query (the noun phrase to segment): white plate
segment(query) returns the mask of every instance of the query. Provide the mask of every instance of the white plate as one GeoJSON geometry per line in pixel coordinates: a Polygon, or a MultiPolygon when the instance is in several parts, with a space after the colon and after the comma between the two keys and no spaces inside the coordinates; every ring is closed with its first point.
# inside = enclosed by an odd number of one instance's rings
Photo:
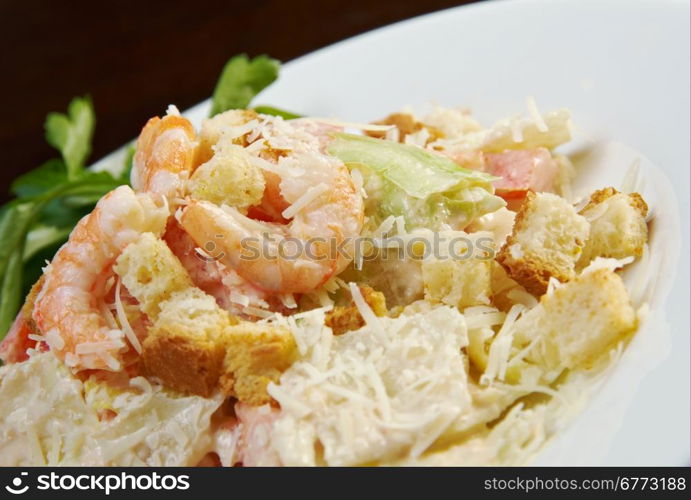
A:
{"type": "MultiPolygon", "coordinates": [[[[689,463],[689,236],[687,216],[689,212],[689,3],[684,1],[615,2],[514,0],[478,4],[444,11],[376,30],[318,51],[284,65],[279,81],[259,96],[256,104],[270,104],[309,115],[337,117],[351,121],[375,119],[406,105],[418,107],[430,102],[471,107],[478,118],[488,124],[499,118],[523,112],[526,95],[535,97],[542,110],[570,107],[577,132],[570,150],[590,150],[576,188],[583,191],[620,183],[632,162],[638,158],[645,183],[644,196],[650,200],[656,217],[651,234],[653,264],[642,271],[634,269],[626,279],[634,282],[638,273],[660,275],[656,286],[649,295],[652,312],[609,378],[578,417],[537,458],[536,463],[552,465],[685,465],[689,463]]],[[[208,112],[208,102],[189,110],[188,116],[199,121],[208,112]]]]}

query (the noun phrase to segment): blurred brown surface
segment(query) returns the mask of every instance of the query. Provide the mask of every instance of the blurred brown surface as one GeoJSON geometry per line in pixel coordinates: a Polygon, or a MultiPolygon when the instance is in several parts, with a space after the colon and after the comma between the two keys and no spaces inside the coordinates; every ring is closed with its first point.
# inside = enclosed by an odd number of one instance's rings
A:
{"type": "Polygon", "coordinates": [[[373,1],[355,0],[316,1],[308,0],[281,1],[169,2],[117,2],[4,1],[0,2],[1,91],[4,117],[0,122],[0,145],[3,155],[1,200],[6,201],[10,180],[57,154],[43,140],[43,121],[48,111],[64,111],[72,96],[91,94],[95,105],[97,124],[91,161],[99,158],[136,136],[147,118],[162,113],[170,102],[184,109],[208,97],[224,63],[232,55],[245,51],[251,56],[266,53],[284,62],[326,45],[386,24],[471,1],[430,0],[411,2],[396,0],[373,1]]]}

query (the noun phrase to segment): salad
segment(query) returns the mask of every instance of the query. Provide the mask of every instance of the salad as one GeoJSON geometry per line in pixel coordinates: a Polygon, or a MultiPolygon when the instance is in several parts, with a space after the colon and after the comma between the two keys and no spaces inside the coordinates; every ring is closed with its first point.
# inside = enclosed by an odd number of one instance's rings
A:
{"type": "Polygon", "coordinates": [[[400,111],[362,123],[303,116],[270,106],[251,106],[254,96],[278,77],[279,63],[265,56],[250,59],[243,55],[229,60],[215,89],[208,118],[194,125],[172,104],[162,116],[150,118],[120,164],[99,171],[85,168],[95,121],[89,98],[73,100],[66,115],[53,113],[46,120],[47,139],[62,155],[16,180],[11,189],[18,197],[2,208],[0,260],[1,306],[0,431],[0,462],[4,465],[316,465],[321,466],[519,464],[528,462],[565,424],[597,381],[605,377],[639,326],[646,305],[634,303],[619,273],[647,253],[649,209],[644,199],[631,189],[604,186],[580,201],[572,198],[569,184],[579,172],[557,148],[571,139],[570,113],[565,108],[542,114],[529,98],[527,115],[484,127],[465,109],[435,106],[426,112],[400,111]]]}

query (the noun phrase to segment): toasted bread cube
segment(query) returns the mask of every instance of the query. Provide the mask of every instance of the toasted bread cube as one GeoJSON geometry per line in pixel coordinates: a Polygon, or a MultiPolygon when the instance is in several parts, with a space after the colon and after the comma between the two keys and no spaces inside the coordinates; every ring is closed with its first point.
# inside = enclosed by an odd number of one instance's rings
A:
{"type": "Polygon", "coordinates": [[[575,275],[575,265],[580,257],[589,233],[589,222],[576,212],[575,208],[564,199],[554,194],[529,192],[525,201],[517,214],[513,230],[497,256],[497,260],[507,271],[510,277],[525,287],[530,292],[536,295],[542,295],[546,290],[551,276],[563,282],[573,279],[575,275]]]}
{"type": "Polygon", "coordinates": [[[141,310],[147,314],[151,320],[155,321],[160,311],[160,304],[169,299],[173,293],[193,287],[191,279],[181,263],[168,247],[165,242],[150,233],[143,233],[136,241],[128,245],[116,261],[114,269],[131,295],[139,301],[141,310]]]}
{"type": "MultiPolygon", "coordinates": [[[[218,114],[210,118],[203,120],[199,136],[198,163],[204,163],[211,159],[214,155],[214,147],[218,142],[225,130],[242,125],[258,117],[257,113],[252,110],[230,110],[218,114]]],[[[244,136],[233,141],[239,145],[246,145],[244,136]]]]}
{"type": "Polygon", "coordinates": [[[491,259],[484,260],[473,258],[468,260],[438,259],[425,261],[422,265],[423,280],[425,285],[425,300],[439,302],[456,307],[460,310],[470,306],[490,304],[491,291],[491,259]]]}
{"type": "Polygon", "coordinates": [[[248,208],[261,202],[265,186],[265,178],[260,168],[252,164],[250,155],[241,147],[230,143],[216,144],[216,150],[214,156],[207,162],[198,167],[193,174],[189,182],[190,193],[194,199],[209,201],[218,205],[226,204],[236,208],[243,213],[247,213],[248,208]]]}
{"type": "MultiPolygon", "coordinates": [[[[356,330],[364,326],[365,322],[355,304],[351,300],[351,304],[347,306],[337,306],[325,314],[325,324],[332,329],[333,335],[339,335],[348,331],[356,330]]],[[[386,299],[383,293],[379,292],[368,286],[358,286],[365,301],[370,307],[376,316],[382,317],[387,315],[386,299]]]]}
{"type": "Polygon", "coordinates": [[[608,269],[587,270],[570,282],[562,285],[542,297],[539,304],[520,318],[514,325],[514,344],[520,348],[526,346],[537,337],[536,344],[527,354],[526,358],[548,369],[566,368],[570,369],[589,368],[602,356],[610,352],[619,341],[623,340],[637,328],[637,316],[622,280],[616,273],[608,269]]]}
{"type": "Polygon", "coordinates": [[[603,257],[621,259],[631,256],[638,257],[642,254],[648,235],[647,225],[645,219],[648,212],[647,204],[638,193],[624,194],[611,187],[593,192],[589,203],[579,212],[591,223],[590,235],[587,241],[578,265],[584,268],[594,257],[603,257]]]}
{"type": "Polygon", "coordinates": [[[435,303],[442,303],[462,309],[471,306],[489,304],[492,293],[491,282],[491,271],[495,250],[494,235],[489,231],[478,231],[470,234],[457,233],[449,243],[453,242],[453,251],[443,252],[443,246],[440,247],[440,254],[426,257],[421,264],[422,278],[424,285],[424,296],[427,301],[435,303]]]}
{"type": "Polygon", "coordinates": [[[268,403],[273,400],[267,391],[268,382],[277,382],[281,375],[297,358],[297,346],[291,332],[287,328],[248,322],[242,322],[227,329],[224,334],[226,353],[222,365],[222,373],[219,383],[221,389],[225,394],[236,397],[240,401],[253,406],[268,403]]]}
{"type": "MultiPolygon", "coordinates": [[[[427,125],[420,121],[410,113],[399,112],[391,114],[385,118],[374,123],[380,125],[394,125],[398,130],[398,137],[400,142],[404,142],[407,135],[415,134],[426,128],[428,136],[426,142],[432,142],[445,136],[440,130],[433,126],[427,125]]],[[[368,131],[367,134],[373,137],[382,138],[386,136],[386,133],[378,131],[368,131]]]]}
{"type": "Polygon", "coordinates": [[[492,305],[501,311],[508,312],[514,305],[519,304],[523,305],[528,308],[530,308],[537,304],[538,300],[508,275],[506,271],[500,264],[495,261],[492,266],[492,276],[491,280],[492,294],[492,305]]]}
{"type": "Polygon", "coordinates": [[[453,253],[445,256],[429,257],[422,262],[422,280],[425,286],[425,300],[432,302],[440,302],[457,308],[461,310],[470,306],[485,305],[489,304],[492,293],[492,264],[494,256],[494,238],[491,232],[485,231],[479,231],[465,236],[465,242],[455,244],[453,253]]]}
{"type": "Polygon", "coordinates": [[[192,287],[175,293],[167,300],[160,304],[160,313],[143,343],[142,359],[145,373],[161,380],[164,385],[182,392],[186,392],[208,397],[216,386],[220,375],[225,351],[224,332],[236,320],[225,311],[218,307],[214,298],[198,289],[192,287]]]}

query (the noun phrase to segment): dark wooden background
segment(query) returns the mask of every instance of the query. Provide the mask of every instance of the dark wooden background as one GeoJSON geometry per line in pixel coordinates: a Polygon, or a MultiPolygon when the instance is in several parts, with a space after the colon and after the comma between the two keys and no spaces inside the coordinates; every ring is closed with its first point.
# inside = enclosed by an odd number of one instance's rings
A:
{"type": "Polygon", "coordinates": [[[14,177],[37,166],[56,154],[43,139],[43,121],[48,111],[64,111],[72,96],[91,94],[95,105],[97,121],[92,161],[98,159],[137,135],[141,127],[150,116],[162,113],[168,103],[175,103],[182,109],[209,97],[224,62],[232,55],[246,51],[250,56],[266,53],[284,62],[318,48],[377,27],[425,13],[470,2],[447,0],[338,0],[326,1],[298,0],[288,1],[162,2],[142,0],[135,2],[92,2],[0,0],[0,83],[3,117],[0,121],[0,144],[2,155],[0,201],[6,201],[9,184],[14,177]]]}

